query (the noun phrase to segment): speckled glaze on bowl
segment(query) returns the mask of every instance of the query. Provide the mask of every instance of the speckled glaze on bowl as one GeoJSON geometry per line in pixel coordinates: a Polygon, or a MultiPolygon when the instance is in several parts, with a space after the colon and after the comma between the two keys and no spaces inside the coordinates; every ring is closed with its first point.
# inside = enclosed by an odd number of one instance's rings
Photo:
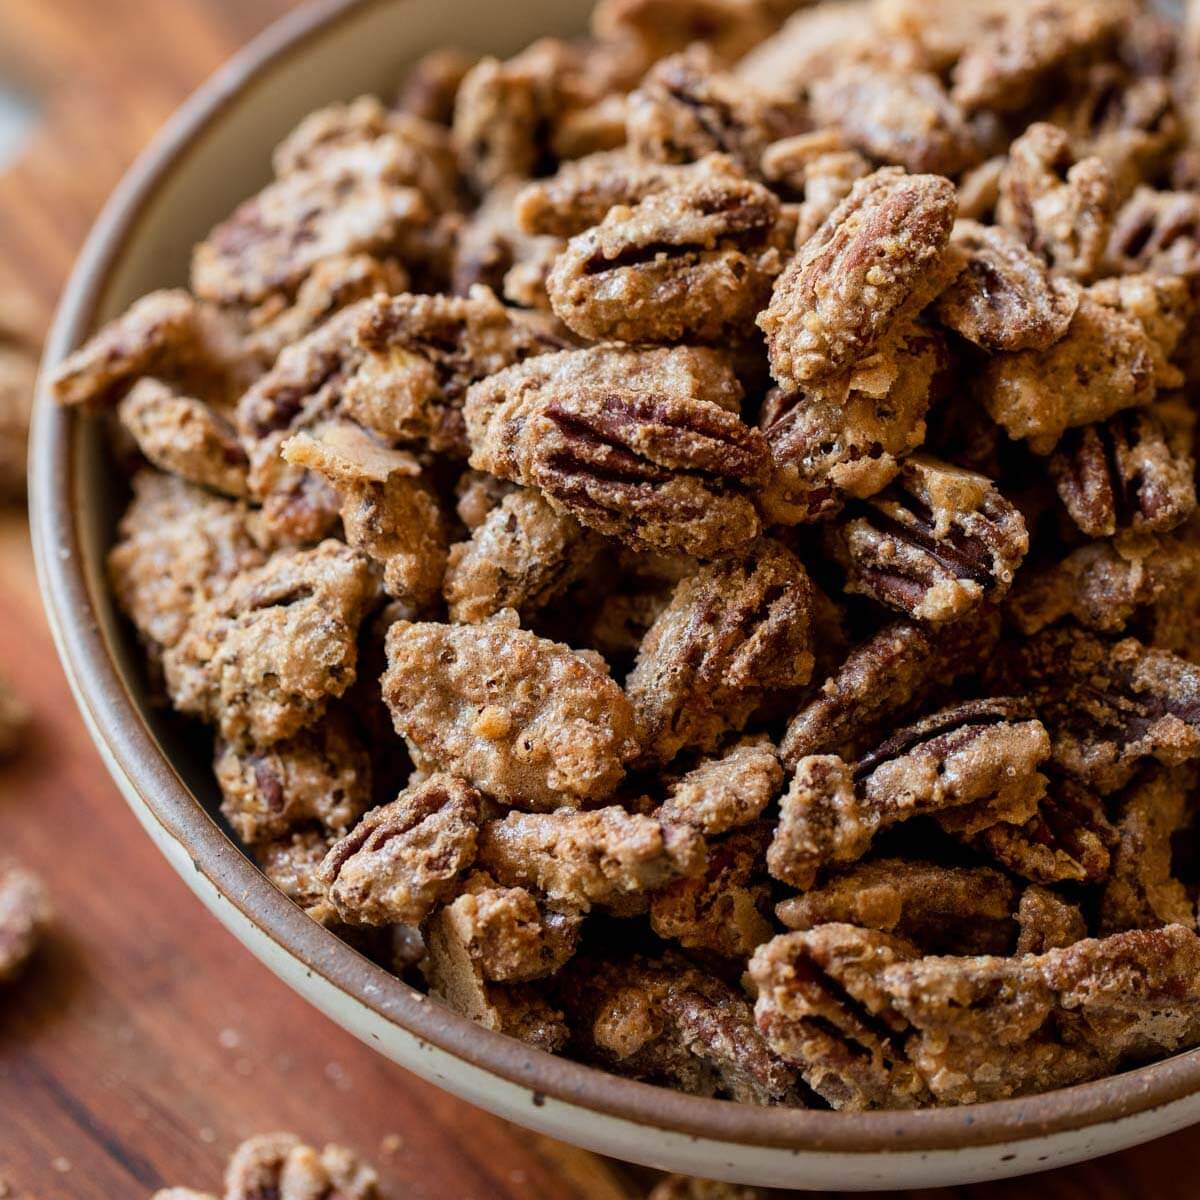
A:
{"type": "MultiPolygon", "coordinates": [[[[106,459],[97,422],[56,408],[44,390],[38,399],[32,443],[31,513],[40,580],[60,654],[84,718],[113,777],[152,839],[216,917],[286,983],[347,1029],[400,1065],[477,1105],[523,1125],[605,1154],[653,1166],[739,1182],[799,1188],[875,1189],[956,1184],[1045,1169],[1128,1147],[1200,1120],[1200,1051],[1113,1078],[1028,1099],[926,1112],[852,1114],[775,1110],[697,1098],[622,1079],[541,1052],[477,1026],[404,985],[315,924],[265,880],[214,819],[216,800],[204,739],[148,706],[140,654],[114,613],[102,565],[125,489],[106,459]]],[[[184,282],[191,244],[267,178],[270,149],[298,118],[323,102],[392,87],[404,65],[440,44],[507,55],[541,34],[578,32],[591,0],[520,0],[496,6],[472,0],[319,0],[282,20],[235,57],[185,104],[125,178],[94,228],[66,289],[44,356],[51,369],[98,325],[150,289],[184,282]]]]}

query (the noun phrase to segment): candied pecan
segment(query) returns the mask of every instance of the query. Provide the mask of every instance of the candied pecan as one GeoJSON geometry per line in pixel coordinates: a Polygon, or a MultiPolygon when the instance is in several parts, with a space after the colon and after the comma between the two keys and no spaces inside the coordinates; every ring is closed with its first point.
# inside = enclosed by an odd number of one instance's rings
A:
{"type": "Polygon", "coordinates": [[[1040,955],[1052,949],[1067,947],[1087,937],[1087,926],[1078,905],[1068,902],[1051,890],[1036,884],[1032,884],[1022,891],[1016,914],[1016,920],[1020,930],[1015,951],[1017,955],[1033,954],[1040,955]]]}
{"type": "Polygon", "coordinates": [[[1126,785],[1144,758],[1151,757],[1168,766],[1177,766],[1200,754],[1200,669],[1169,652],[1147,648],[1132,637],[1112,643],[1070,625],[1054,626],[1013,646],[999,667],[1004,679],[1031,697],[1051,734],[1055,764],[1104,795],[1126,785]]]}
{"type": "Polygon", "coordinates": [[[835,130],[818,130],[811,133],[795,135],[771,144],[763,154],[762,167],[764,176],[778,188],[804,198],[798,207],[795,246],[801,248],[849,194],[855,182],[871,173],[871,163],[857,151],[847,148],[840,133],[835,130]]]}
{"type": "Polygon", "coordinates": [[[1115,37],[1131,7],[1122,0],[1038,0],[1010,8],[1003,20],[991,21],[964,45],[963,52],[954,67],[952,97],[967,110],[989,109],[1006,112],[1019,111],[1035,98],[1038,89],[1078,56],[1097,49],[1115,37]]]}
{"type": "Polygon", "coordinates": [[[757,822],[710,844],[703,874],[678,880],[655,892],[650,903],[650,926],[659,937],[676,941],[685,948],[708,951],[724,957],[742,959],[773,935],[773,925],[765,914],[769,913],[770,885],[765,872],[765,854],[772,832],[767,822],[757,822]]]}
{"type": "Polygon", "coordinates": [[[623,910],[646,894],[678,878],[693,875],[703,867],[705,859],[704,841],[692,827],[627,812],[618,806],[586,811],[564,808],[551,813],[509,813],[505,818],[484,823],[480,834],[479,863],[503,885],[528,887],[545,896],[552,904],[585,912],[595,905],[623,910]]]}
{"type": "Polygon", "coordinates": [[[260,303],[275,293],[293,293],[318,263],[329,257],[360,252],[384,255],[401,245],[406,234],[429,220],[429,205],[411,177],[411,164],[422,159],[399,137],[381,137],[373,141],[330,147],[309,165],[293,169],[242,204],[194,250],[191,277],[193,291],[202,299],[228,305],[260,303]]]}
{"type": "Polygon", "coordinates": [[[381,446],[355,425],[343,423],[325,427],[316,437],[302,431],[282,446],[284,461],[311,471],[327,481],[341,497],[341,516],[347,543],[383,566],[383,584],[389,595],[422,610],[439,594],[448,554],[443,520],[436,496],[420,477],[420,464],[408,453],[381,446]]]}
{"type": "Polygon", "coordinates": [[[639,957],[623,961],[575,960],[567,969],[558,988],[579,1051],[621,1074],[670,1084],[692,1094],[723,1097],[760,1105],[797,1102],[792,1071],[767,1048],[755,1027],[751,1006],[744,996],[681,958],[669,955],[659,961],[639,957]]]}
{"type": "Polygon", "coordinates": [[[978,670],[988,657],[999,636],[1000,622],[996,610],[986,607],[936,632],[919,625],[898,621],[886,625],[857,646],[791,720],[780,747],[780,758],[792,770],[804,756],[833,752],[854,755],[867,748],[865,743],[898,717],[904,716],[929,696],[932,690],[978,670]]]}
{"type": "MultiPolygon", "coordinates": [[[[655,352],[614,352],[599,347],[597,351],[547,356],[502,372],[470,389],[465,410],[474,467],[539,489],[557,506],[598,532],[618,537],[637,548],[677,549],[707,557],[731,551],[756,537],[762,525],[747,493],[762,485],[767,471],[768,451],[762,435],[715,402],[687,394],[677,368],[689,358],[653,357],[655,352]]],[[[727,389],[718,382],[713,391],[724,395],[727,389]]],[[[697,385],[708,392],[702,373],[697,385]]]]}
{"type": "Polygon", "coordinates": [[[1141,185],[1115,215],[1107,252],[1108,262],[1121,273],[1150,272],[1191,277],[1200,273],[1200,198],[1192,191],[1159,191],[1141,185]]]}
{"type": "Polygon", "coordinates": [[[850,64],[832,76],[814,81],[810,99],[811,114],[817,125],[838,127],[850,145],[878,162],[899,164],[910,172],[954,175],[977,162],[980,150],[963,114],[950,99],[937,75],[888,69],[869,64],[850,64]]]}
{"type": "Polygon", "coordinates": [[[47,894],[39,878],[30,871],[8,858],[0,858],[0,984],[9,981],[17,975],[32,955],[54,916],[47,894]]]}
{"type": "Polygon", "coordinates": [[[371,757],[344,717],[333,711],[326,718],[307,729],[264,750],[217,742],[213,768],[222,796],[221,811],[240,839],[250,844],[281,838],[299,825],[315,823],[334,834],[343,834],[371,804],[371,757]]]}
{"type": "Polygon", "coordinates": [[[1191,931],[1175,924],[1160,930],[1121,933],[1022,958],[927,958],[885,967],[877,976],[879,987],[914,1030],[906,1042],[907,1053],[941,1104],[974,1103],[1074,1084],[1176,1050],[1200,1037],[1200,939],[1191,931]]]}
{"type": "Polygon", "coordinates": [[[964,174],[958,185],[958,213],[961,220],[985,221],[993,216],[1000,194],[1000,181],[1007,163],[1006,155],[997,155],[964,174]]]}
{"type": "Polygon", "coordinates": [[[735,746],[720,757],[705,760],[669,785],[667,798],[654,815],[665,823],[691,825],[709,837],[755,822],[782,787],[784,775],[770,742],[752,740],[735,746]]]}
{"type": "Polygon", "coordinates": [[[950,245],[965,256],[966,267],[936,301],[935,310],[941,323],[988,351],[1044,350],[1065,335],[1078,304],[1079,288],[1048,271],[1043,261],[1001,226],[984,226],[973,221],[959,220],[955,226],[950,245]]]}
{"type": "Polygon", "coordinates": [[[698,44],[655,65],[628,99],[627,128],[629,147],[639,157],[666,163],[693,163],[712,153],[725,153],[748,174],[757,174],[766,145],[801,128],[802,112],[799,105],[785,103],[755,87],[753,83],[721,70],[710,48],[698,44]]]}
{"type": "Polygon", "coordinates": [[[1114,541],[1090,542],[1069,553],[1061,562],[1037,569],[1022,580],[1007,607],[1014,625],[1025,634],[1035,633],[1067,616],[1091,631],[1113,633],[1122,631],[1132,620],[1151,606],[1175,603],[1186,596],[1189,602],[1200,574],[1200,542],[1193,527],[1189,527],[1177,533],[1155,537],[1122,536],[1114,541]]]}
{"type": "Polygon", "coordinates": [[[328,888],[329,899],[343,920],[361,925],[420,924],[435,906],[451,898],[459,877],[475,859],[481,799],[476,790],[452,775],[436,774],[406,788],[395,801],[370,811],[350,832],[333,845],[320,868],[320,876],[328,888]]]}
{"type": "Polygon", "coordinates": [[[355,679],[357,628],[376,591],[364,558],[341,543],[330,540],[309,551],[280,551],[262,566],[243,572],[193,613],[180,638],[163,654],[167,687],[176,708],[213,723],[226,741],[268,746],[316,722],[331,698],[341,695],[355,679]]]}
{"type": "Polygon", "coordinates": [[[577,334],[593,340],[609,339],[637,343],[674,342],[687,338],[715,343],[745,333],[769,297],[771,281],[782,265],[780,253],[770,242],[779,217],[779,200],[761,184],[706,172],[674,188],[651,194],[633,208],[613,207],[598,226],[571,239],[546,281],[553,311],[577,334]]]}
{"type": "Polygon", "coordinates": [[[1078,527],[1091,537],[1112,536],[1120,526],[1163,533],[1186,521],[1196,509],[1196,492],[1191,444],[1191,420],[1176,422],[1173,408],[1162,407],[1122,412],[1103,422],[1068,431],[1049,460],[1048,469],[1063,502],[1078,527]]]}
{"type": "Polygon", "coordinates": [[[174,289],[151,292],[134,303],[127,311],[107,324],[53,370],[50,386],[58,402],[65,404],[99,404],[119,395],[140,376],[153,375],[175,382],[189,382],[202,397],[226,400],[249,382],[249,367],[244,352],[226,318],[218,310],[198,302],[184,290],[174,289]]]}
{"type": "Polygon", "coordinates": [[[847,498],[867,498],[884,488],[900,470],[902,459],[923,444],[926,432],[925,418],[933,386],[949,362],[942,334],[916,322],[904,322],[872,353],[839,375],[797,393],[769,392],[758,419],[771,451],[773,472],[759,503],[769,520],[783,524],[818,521],[838,512],[847,498]]]}
{"type": "Polygon", "coordinates": [[[1023,823],[1001,821],[979,832],[973,841],[976,846],[1015,874],[1038,883],[1080,882],[1095,883],[1108,875],[1111,849],[1116,836],[1099,798],[1087,788],[1070,779],[1054,779],[1033,816],[1023,823]]]}
{"type": "Polygon", "coordinates": [[[986,477],[948,465],[925,455],[915,455],[905,464],[895,485],[853,511],[835,535],[837,552],[847,566],[846,592],[866,595],[920,620],[938,623],[957,619],[982,603],[1005,596],[1030,544],[1022,515],[986,477]]]}
{"type": "Polygon", "coordinates": [[[266,556],[252,535],[249,510],[243,504],[213,495],[176,477],[142,469],[133,478],[133,498],[118,526],[118,540],[107,557],[108,576],[118,604],[154,653],[177,643],[195,608],[218,595],[239,573],[262,564],[266,556]]]}
{"type": "Polygon", "coordinates": [[[463,881],[462,893],[446,908],[441,920],[447,935],[455,938],[478,965],[485,981],[506,983],[525,982],[552,974],[561,968],[576,951],[582,920],[577,913],[543,909],[533,895],[524,888],[497,886],[486,873],[478,872],[463,881]]]}
{"type": "Polygon", "coordinates": [[[1010,146],[1008,164],[1000,178],[996,220],[1063,274],[1086,282],[1096,274],[1106,250],[1116,201],[1115,186],[1107,166],[1094,156],[1076,160],[1067,133],[1052,124],[1034,123],[1010,146]]]}
{"type": "Polygon", "coordinates": [[[458,517],[465,527],[473,533],[485,522],[490,512],[498,506],[505,497],[517,490],[515,485],[484,472],[469,468],[460,475],[455,487],[456,503],[455,510],[458,517]]]}
{"type": "Polygon", "coordinates": [[[929,1102],[925,1083],[905,1058],[901,1043],[904,1024],[895,1018],[874,979],[890,966],[916,958],[920,952],[912,944],[879,932],[841,924],[826,924],[809,931],[779,935],[757,949],[749,964],[749,976],[757,991],[755,1020],[770,1049],[797,1069],[807,1084],[835,1109],[910,1108],[929,1102]]]}
{"type": "Polygon", "coordinates": [[[1174,877],[1172,869],[1172,838],[1189,823],[1196,780],[1195,772],[1188,768],[1164,769],[1153,766],[1140,774],[1119,799],[1116,814],[1116,843],[1112,852],[1112,867],[1100,898],[1099,931],[1104,935],[1135,928],[1150,929],[1169,924],[1196,926],[1196,904],[1183,883],[1174,877]]]}
{"type": "Polygon", "coordinates": [[[485,619],[508,607],[527,617],[553,601],[584,573],[602,545],[600,537],[581,527],[573,517],[554,508],[538,492],[522,488],[504,497],[475,529],[470,541],[451,546],[443,589],[452,621],[472,623],[485,619]]]}
{"type": "Polygon", "coordinates": [[[408,741],[418,767],[455,772],[500,802],[544,809],[607,797],[615,788],[636,748],[633,709],[597,655],[578,653],[519,628],[516,614],[507,609],[488,621],[471,627],[397,621],[387,632],[388,667],[382,689],[397,729],[408,741]]]}
{"type": "Polygon", "coordinates": [[[772,31],[774,23],[769,0],[599,0],[591,14],[591,30],[600,39],[634,43],[643,61],[652,62],[683,50],[697,42],[705,43],[720,60],[732,62],[772,31]]]}
{"type": "Polygon", "coordinates": [[[830,923],[848,924],[895,935],[920,947],[924,953],[977,954],[1006,954],[1013,941],[1013,913],[1017,903],[1017,888],[1003,873],[986,867],[953,867],[898,858],[881,858],[829,872],[822,884],[777,905],[775,914],[788,929],[804,931],[830,923]]]}
{"type": "Polygon", "coordinates": [[[1088,290],[1094,299],[1137,322],[1150,340],[1155,384],[1159,389],[1178,388],[1184,381],[1184,374],[1171,361],[1198,308],[1187,280],[1172,275],[1139,274],[1112,277],[1097,282],[1088,290]]]}
{"type": "Polygon", "coordinates": [[[321,1152],[288,1132],[258,1135],[242,1143],[230,1158],[225,1177],[225,1200],[258,1200],[265,1197],[277,1197],[281,1200],[310,1200],[322,1196],[336,1197],[340,1200],[375,1200],[378,1196],[378,1177],[375,1170],[346,1148],[328,1144],[321,1152]]]}
{"type": "Polygon", "coordinates": [[[749,547],[745,558],[727,559],[705,565],[677,585],[671,601],[646,636],[625,687],[638,721],[643,758],[664,765],[685,748],[711,752],[726,733],[741,730],[760,703],[774,691],[803,686],[811,676],[812,586],[799,559],[779,543],[765,539],[749,547]]]}
{"type": "Polygon", "coordinates": [[[461,405],[470,385],[527,358],[558,347],[507,309],[486,289],[479,288],[466,297],[410,295],[377,298],[360,309],[354,337],[365,355],[345,390],[345,415],[390,440],[422,443],[432,450],[460,455],[467,453],[461,405]]]}
{"type": "Polygon", "coordinates": [[[318,872],[336,836],[322,828],[310,826],[293,830],[274,840],[257,843],[253,848],[255,858],[266,877],[313,920],[330,928],[338,924],[338,916],[327,895],[327,889],[318,872]]]}
{"type": "Polygon", "coordinates": [[[757,320],[767,337],[772,375],[781,386],[792,391],[837,373],[872,352],[898,320],[924,308],[945,282],[940,273],[955,214],[955,190],[948,180],[929,175],[907,176],[901,169],[887,167],[857,182],[847,197],[801,249],[776,282],[770,305],[757,320]]]}
{"type": "Polygon", "coordinates": [[[459,49],[448,47],[432,51],[422,56],[408,72],[396,98],[395,106],[398,110],[437,124],[447,126],[452,123],[456,93],[463,79],[476,61],[474,57],[459,49]]]}
{"type": "Polygon", "coordinates": [[[946,709],[907,727],[850,765],[836,755],[812,755],[799,760],[793,780],[780,803],[779,823],[767,858],[771,875],[804,890],[810,887],[822,866],[856,861],[866,853],[877,831],[919,815],[937,813],[953,831],[968,835],[1001,820],[1024,820],[1033,814],[1047,784],[1037,767],[1051,752],[1046,731],[1024,702],[1010,697],[969,702],[946,709]]]}
{"type": "Polygon", "coordinates": [[[951,67],[981,38],[999,29],[1012,10],[1011,0],[976,0],[965,6],[955,0],[877,0],[871,10],[881,35],[916,43],[934,70],[942,71],[951,67]]]}
{"type": "Polygon", "coordinates": [[[188,481],[234,497],[246,496],[248,489],[247,477],[248,460],[231,424],[225,417],[201,400],[180,394],[167,384],[153,378],[142,378],[121,401],[118,410],[120,420],[146,458],[153,464],[188,481]]]}

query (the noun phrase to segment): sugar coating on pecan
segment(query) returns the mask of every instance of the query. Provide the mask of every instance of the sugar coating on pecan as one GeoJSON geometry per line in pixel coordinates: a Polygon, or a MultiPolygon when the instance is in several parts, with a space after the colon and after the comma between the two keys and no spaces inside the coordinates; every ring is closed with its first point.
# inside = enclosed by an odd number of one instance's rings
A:
{"type": "Polygon", "coordinates": [[[1170,924],[1196,926],[1196,903],[1185,884],[1173,875],[1173,839],[1187,824],[1191,816],[1191,801],[1196,781],[1195,772],[1189,768],[1164,769],[1153,766],[1140,774],[1120,796],[1115,817],[1116,843],[1112,852],[1112,866],[1100,897],[1099,930],[1104,935],[1130,929],[1151,929],[1170,924]]]}
{"type": "Polygon", "coordinates": [[[1114,216],[1107,252],[1108,263],[1121,273],[1153,272],[1162,274],[1193,276],[1200,270],[1200,199],[1192,191],[1160,191],[1142,184],[1114,216]]]}
{"type": "Polygon", "coordinates": [[[782,788],[784,773],[773,746],[761,740],[747,740],[718,757],[707,759],[671,783],[666,799],[654,814],[663,822],[693,826],[707,836],[719,835],[751,823],[757,819],[782,788]]]}
{"type": "Polygon", "coordinates": [[[630,343],[717,342],[747,334],[770,294],[771,282],[782,266],[782,257],[771,239],[779,218],[779,201],[766,187],[750,181],[704,172],[679,185],[650,195],[633,207],[613,207],[597,226],[572,238],[547,279],[547,292],[556,315],[578,335],[593,340],[616,340],[630,343]]]}
{"type": "Polygon", "coordinates": [[[329,701],[339,696],[355,681],[357,628],[376,591],[365,558],[340,543],[330,540],[309,551],[280,551],[262,566],[245,571],[193,613],[180,637],[164,654],[165,683],[177,709],[211,722],[226,741],[267,747],[319,720],[329,701]]]}
{"type": "Polygon", "coordinates": [[[52,920],[53,912],[49,897],[39,877],[13,860],[0,858],[0,984],[13,979],[22,969],[33,954],[52,920]]]}
{"type": "Polygon", "coordinates": [[[1041,955],[1052,949],[1065,948],[1087,937],[1087,924],[1079,907],[1048,888],[1037,884],[1032,884],[1023,890],[1015,916],[1020,931],[1014,952],[1019,956],[1028,954],[1041,955]]]}
{"type": "Polygon", "coordinates": [[[388,668],[383,681],[384,697],[398,732],[407,739],[419,767],[456,773],[502,803],[541,809],[603,799],[614,790],[636,750],[634,714],[628,701],[597,656],[580,653],[519,628],[517,614],[506,609],[488,621],[471,626],[396,621],[387,634],[388,668]]]}
{"type": "Polygon", "coordinates": [[[233,497],[247,495],[248,459],[231,423],[223,415],[201,400],[181,394],[160,380],[143,376],[119,404],[118,417],[148,461],[161,469],[193,483],[233,497]]]}
{"type": "Polygon", "coordinates": [[[252,532],[251,512],[245,505],[190,485],[179,478],[144,469],[133,477],[133,498],[118,526],[118,540],[109,553],[107,563],[109,580],[119,605],[154,654],[177,643],[196,608],[221,593],[234,578],[265,561],[266,556],[252,532]]]}
{"type": "Polygon", "coordinates": [[[683,959],[669,956],[658,961],[639,957],[627,961],[574,960],[557,989],[570,1019],[575,1045],[586,1057],[624,1075],[669,1084],[695,1095],[715,1096],[760,1105],[798,1102],[792,1072],[768,1047],[756,1029],[750,1004],[742,994],[683,959]]]}
{"type": "Polygon", "coordinates": [[[320,867],[335,840],[335,835],[317,826],[307,826],[293,830],[275,839],[258,843],[254,847],[254,856],[262,872],[281,892],[295,903],[313,920],[328,928],[340,924],[338,913],[328,899],[328,890],[320,874],[320,867]]]}
{"type": "Polygon", "coordinates": [[[785,389],[795,390],[836,373],[871,353],[899,318],[915,314],[934,298],[944,281],[940,273],[957,207],[954,188],[945,178],[929,175],[910,175],[889,166],[861,180],[800,251],[776,281],[770,305],[758,316],[758,324],[766,334],[773,378],[785,389]]]}
{"type": "Polygon", "coordinates": [[[779,823],[767,859],[771,875],[799,888],[809,889],[821,867],[856,861],[866,853],[877,831],[922,814],[939,814],[964,835],[1006,819],[1024,820],[1033,814],[1047,784],[1037,767],[1050,756],[1049,735],[1024,702],[1008,698],[969,702],[942,711],[907,727],[850,765],[836,755],[814,755],[800,759],[789,788],[780,803],[779,823]]]}
{"type": "Polygon", "coordinates": [[[804,931],[835,922],[895,935],[920,947],[924,953],[965,954],[1005,954],[1012,948],[1014,933],[1013,915],[1018,902],[1018,888],[1004,873],[988,867],[948,866],[902,858],[879,858],[830,871],[820,884],[776,906],[776,916],[789,929],[804,931]]]}
{"type": "MultiPolygon", "coordinates": [[[[677,361],[663,357],[642,362],[651,352],[600,351],[549,357],[500,373],[470,389],[465,412],[472,449],[471,466],[543,491],[549,500],[588,527],[638,548],[675,549],[705,557],[728,553],[756,537],[762,525],[750,495],[766,480],[769,453],[763,435],[713,400],[693,397],[677,388],[677,361]]],[[[694,391],[689,371],[683,385],[694,391]]]]}
{"type": "Polygon", "coordinates": [[[451,620],[472,623],[484,620],[505,608],[514,609],[525,619],[558,597],[587,570],[602,544],[601,539],[531,489],[520,489],[504,497],[475,529],[469,541],[451,546],[443,587],[451,620]]]}
{"type": "Polygon", "coordinates": [[[639,903],[648,893],[676,879],[696,874],[705,865],[704,839],[690,826],[673,824],[655,817],[628,813],[617,805],[593,810],[560,809],[551,813],[510,813],[502,819],[486,822],[480,832],[479,864],[504,885],[530,888],[555,905],[585,912],[595,905],[618,909],[639,903]]]}
{"type": "Polygon", "coordinates": [[[811,648],[812,586],[798,558],[778,542],[763,541],[749,548],[748,556],[709,563],[678,584],[670,602],[647,634],[625,688],[637,718],[644,759],[665,765],[685,748],[711,752],[726,733],[740,731],[769,693],[803,686],[810,678],[814,662],[811,648]]]}
{"type": "Polygon", "coordinates": [[[285,462],[312,472],[328,482],[341,498],[340,513],[347,543],[383,566],[383,585],[389,595],[419,610],[428,606],[440,591],[447,558],[447,549],[443,515],[435,494],[422,478],[419,464],[409,453],[381,446],[356,425],[337,422],[320,430],[315,436],[303,431],[285,442],[281,450],[285,462]]]}
{"type": "Polygon", "coordinates": [[[278,1196],[280,1200],[305,1200],[312,1196],[335,1195],[346,1200],[375,1200],[379,1197],[378,1176],[373,1168],[348,1149],[331,1144],[318,1151],[291,1133],[271,1133],[254,1137],[242,1143],[230,1158],[225,1177],[225,1200],[253,1200],[265,1196],[278,1196]]]}
{"type": "Polygon", "coordinates": [[[835,552],[847,568],[846,592],[865,595],[917,619],[935,624],[957,620],[986,601],[997,601],[1007,593],[1030,545],[1022,513],[1003,497],[990,479],[921,454],[908,459],[895,485],[850,513],[834,535],[835,552]]]}
{"type": "Polygon", "coordinates": [[[807,1084],[834,1109],[851,1111],[881,1107],[913,1108],[929,1101],[925,1082],[905,1058],[901,1038],[903,1024],[891,1013],[887,996],[878,988],[877,977],[891,966],[917,958],[920,952],[910,943],[884,933],[842,924],[825,924],[808,931],[779,935],[757,949],[749,964],[749,975],[757,992],[755,1022],[772,1050],[797,1069],[807,1084]]]}
{"type": "Polygon", "coordinates": [[[357,924],[420,924],[435,906],[451,898],[460,875],[473,863],[476,854],[481,798],[474,788],[452,775],[436,774],[406,788],[395,801],[371,810],[349,833],[334,844],[320,867],[320,876],[328,888],[329,899],[343,920],[357,924]]]}

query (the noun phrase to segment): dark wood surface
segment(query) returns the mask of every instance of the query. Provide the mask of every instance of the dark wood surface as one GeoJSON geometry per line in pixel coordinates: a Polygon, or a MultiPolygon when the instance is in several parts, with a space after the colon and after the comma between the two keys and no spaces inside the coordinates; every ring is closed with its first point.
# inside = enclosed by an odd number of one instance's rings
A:
{"type": "MultiPolygon", "coordinates": [[[[29,701],[37,717],[24,757],[0,771],[0,846],[43,872],[60,910],[55,933],[25,979],[0,996],[0,1197],[135,1200],[168,1183],[216,1189],[224,1159],[240,1139],[254,1132],[289,1128],[310,1139],[341,1141],[377,1161],[394,1200],[613,1200],[644,1195],[651,1176],[535,1136],[465,1105],[398,1069],[323,1018],[267,972],[201,908],[142,833],[109,779],[77,715],[42,616],[23,519],[12,513],[0,516],[0,669],[29,701]]],[[[0,78],[19,81],[40,104],[40,125],[25,154],[0,177],[0,288],[20,288],[46,319],[89,223],[122,170],[175,105],[234,48],[288,6],[283,0],[0,0],[0,78]]],[[[1199,1135],[1186,1132],[1147,1147],[1032,1179],[956,1190],[966,1200],[1193,1200],[1200,1192],[1192,1162],[1199,1135]]]]}

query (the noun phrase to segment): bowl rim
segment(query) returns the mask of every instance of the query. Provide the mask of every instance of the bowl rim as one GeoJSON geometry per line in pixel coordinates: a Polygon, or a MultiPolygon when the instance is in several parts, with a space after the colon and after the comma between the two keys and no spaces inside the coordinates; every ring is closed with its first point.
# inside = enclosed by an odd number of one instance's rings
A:
{"type": "Polygon", "coordinates": [[[311,0],[281,18],[238,51],[182,104],[122,178],[89,234],[60,300],[44,350],[30,445],[30,518],[38,576],[50,626],[72,690],[106,763],[165,836],[179,845],[194,869],[284,954],[390,1024],[466,1063],[531,1093],[535,1104],[546,1098],[654,1128],[721,1143],[805,1152],[856,1154],[974,1149],[1064,1134],[1148,1113],[1200,1092],[1200,1049],[1096,1081],[1032,1096],[958,1108],[853,1113],[771,1108],[703,1098],[627,1079],[542,1051],[488,1030],[422,995],[368,960],[307,916],[269,882],[204,809],[161,748],[127,684],[99,615],[101,605],[85,574],[80,525],[80,483],[74,468],[84,427],[83,414],[58,407],[48,391],[49,372],[90,333],[122,256],[138,234],[140,223],[170,173],[227,114],[275,70],[315,41],[370,10],[404,0],[311,0]]]}

